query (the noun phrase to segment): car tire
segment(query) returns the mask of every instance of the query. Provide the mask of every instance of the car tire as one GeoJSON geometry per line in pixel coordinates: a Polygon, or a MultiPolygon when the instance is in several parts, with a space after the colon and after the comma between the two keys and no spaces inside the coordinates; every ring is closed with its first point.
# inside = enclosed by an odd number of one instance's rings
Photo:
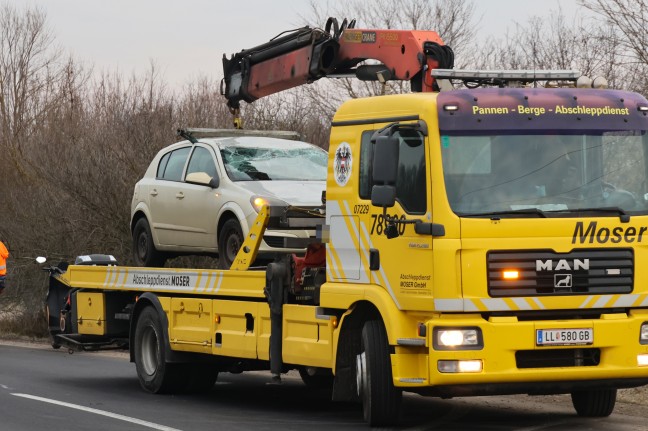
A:
{"type": "Polygon", "coordinates": [[[234,218],[230,218],[222,226],[218,234],[218,244],[219,266],[220,269],[229,269],[234,261],[239,249],[242,245],[244,240],[242,229],[238,220],[234,218]]]}
{"type": "Polygon", "coordinates": [[[155,247],[149,224],[146,218],[140,218],[136,223],[132,231],[133,247],[133,254],[135,265],[145,267],[163,267],[166,260],[166,258],[163,253],[159,252],[155,247]]]}

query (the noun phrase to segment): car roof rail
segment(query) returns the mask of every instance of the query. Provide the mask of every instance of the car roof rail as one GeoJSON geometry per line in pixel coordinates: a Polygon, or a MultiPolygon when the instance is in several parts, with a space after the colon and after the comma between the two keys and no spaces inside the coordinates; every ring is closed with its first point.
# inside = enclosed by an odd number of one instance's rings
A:
{"type": "Polygon", "coordinates": [[[202,128],[187,128],[183,129],[178,129],[177,134],[181,137],[195,143],[198,138],[211,138],[234,137],[267,137],[284,139],[298,141],[302,140],[301,134],[297,132],[293,131],[263,130],[222,129],[202,128]]]}

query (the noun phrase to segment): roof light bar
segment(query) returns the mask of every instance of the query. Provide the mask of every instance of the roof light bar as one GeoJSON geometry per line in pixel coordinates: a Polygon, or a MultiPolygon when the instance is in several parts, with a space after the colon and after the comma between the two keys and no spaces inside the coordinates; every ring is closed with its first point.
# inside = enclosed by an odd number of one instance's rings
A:
{"type": "Polygon", "coordinates": [[[581,75],[580,71],[570,70],[499,70],[487,71],[483,70],[439,69],[433,69],[430,74],[437,79],[485,80],[492,79],[507,81],[530,81],[553,80],[563,80],[576,81],[581,75]]]}

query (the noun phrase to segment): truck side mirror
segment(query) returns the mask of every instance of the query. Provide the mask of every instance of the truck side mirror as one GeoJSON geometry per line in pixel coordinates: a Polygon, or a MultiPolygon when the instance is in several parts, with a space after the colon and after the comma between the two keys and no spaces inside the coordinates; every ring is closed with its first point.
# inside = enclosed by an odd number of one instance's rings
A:
{"type": "Polygon", "coordinates": [[[375,144],[372,174],[373,186],[371,196],[372,205],[385,208],[394,206],[396,197],[396,189],[395,185],[398,173],[399,153],[399,138],[392,136],[377,136],[375,144]]]}

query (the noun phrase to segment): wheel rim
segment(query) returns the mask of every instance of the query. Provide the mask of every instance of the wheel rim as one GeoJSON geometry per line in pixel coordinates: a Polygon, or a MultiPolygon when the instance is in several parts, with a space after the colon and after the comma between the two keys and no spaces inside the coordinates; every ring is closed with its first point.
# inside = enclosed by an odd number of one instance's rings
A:
{"type": "Polygon", "coordinates": [[[143,232],[139,234],[137,242],[137,248],[138,256],[140,260],[144,261],[147,255],[148,243],[148,241],[146,236],[143,232]]]}
{"type": "Polygon", "coordinates": [[[226,257],[229,263],[233,262],[241,246],[241,240],[236,232],[232,231],[227,239],[226,248],[226,257]]]}
{"type": "Polygon", "coordinates": [[[142,334],[141,345],[140,347],[141,351],[141,361],[144,372],[151,377],[154,374],[158,366],[158,338],[155,330],[151,327],[147,327],[142,334]]]}

